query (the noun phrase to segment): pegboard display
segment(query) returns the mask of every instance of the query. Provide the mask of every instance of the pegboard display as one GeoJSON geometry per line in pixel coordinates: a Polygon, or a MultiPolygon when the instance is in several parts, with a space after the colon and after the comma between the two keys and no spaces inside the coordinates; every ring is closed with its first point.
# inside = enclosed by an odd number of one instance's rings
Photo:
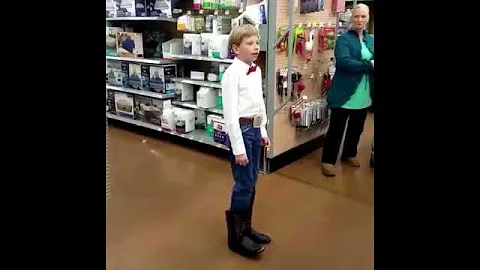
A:
{"type": "MultiPolygon", "coordinates": [[[[274,157],[291,149],[318,137],[325,133],[326,129],[315,129],[308,132],[298,132],[291,124],[289,118],[289,110],[290,106],[287,105],[284,109],[277,113],[274,118],[273,143],[273,151],[272,156],[274,157]]],[[[333,49],[316,53],[316,57],[307,63],[305,59],[299,55],[293,53],[293,66],[297,67],[302,76],[305,87],[301,95],[307,95],[309,99],[315,99],[321,97],[323,86],[323,74],[328,71],[328,67],[332,64],[331,60],[334,55],[333,49]]],[[[294,24],[297,25],[301,23],[304,25],[313,24],[329,25],[335,27],[337,20],[337,15],[332,12],[332,0],[325,0],[324,9],[323,11],[305,14],[300,14],[300,7],[297,8],[294,24]]],[[[289,0],[277,0],[277,14],[276,23],[277,29],[281,27],[288,27],[289,19],[289,0]]],[[[287,51],[283,52],[277,52],[275,58],[275,69],[285,69],[288,65],[287,51]]],[[[279,108],[283,103],[279,95],[275,95],[275,109],[279,108]]],[[[315,40],[313,51],[318,52],[318,35],[315,40]]]]}

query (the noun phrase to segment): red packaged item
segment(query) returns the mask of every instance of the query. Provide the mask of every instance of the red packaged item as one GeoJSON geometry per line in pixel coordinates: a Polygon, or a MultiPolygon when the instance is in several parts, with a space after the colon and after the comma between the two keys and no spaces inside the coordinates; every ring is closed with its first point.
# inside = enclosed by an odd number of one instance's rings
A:
{"type": "Polygon", "coordinates": [[[324,27],[319,29],[319,45],[318,47],[319,51],[332,50],[334,49],[335,45],[335,39],[336,31],[335,27],[324,27]]]}

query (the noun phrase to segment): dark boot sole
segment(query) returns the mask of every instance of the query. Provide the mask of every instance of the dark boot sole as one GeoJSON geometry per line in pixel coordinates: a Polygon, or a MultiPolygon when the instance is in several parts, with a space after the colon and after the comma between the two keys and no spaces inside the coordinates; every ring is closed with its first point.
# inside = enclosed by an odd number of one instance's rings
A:
{"type": "Polygon", "coordinates": [[[265,247],[261,247],[257,252],[251,252],[233,245],[229,245],[229,249],[233,252],[234,252],[244,257],[252,259],[257,258],[258,258],[261,253],[265,250],[265,247]]]}

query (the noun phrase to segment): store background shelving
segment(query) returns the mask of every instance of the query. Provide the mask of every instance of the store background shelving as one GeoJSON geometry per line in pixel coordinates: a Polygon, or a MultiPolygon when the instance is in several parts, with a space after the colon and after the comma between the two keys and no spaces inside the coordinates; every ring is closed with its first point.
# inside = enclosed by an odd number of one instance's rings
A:
{"type": "MultiPolygon", "coordinates": [[[[188,75],[189,70],[184,70],[184,66],[188,66],[187,69],[197,65],[199,69],[206,71],[207,67],[215,63],[225,63],[229,64],[233,63],[233,59],[221,59],[203,56],[179,54],[174,54],[163,51],[163,58],[136,58],[113,56],[106,56],[107,63],[111,61],[129,62],[134,63],[152,65],[177,64],[177,77],[172,79],[175,83],[181,83],[193,85],[196,90],[200,87],[206,87],[216,89],[221,92],[221,83],[204,80],[196,80],[190,79],[188,75]]],[[[145,27],[155,28],[167,31],[170,34],[168,40],[175,38],[181,38],[185,33],[176,29],[177,18],[157,17],[120,17],[116,18],[106,18],[107,26],[133,27],[134,32],[145,27]]],[[[142,121],[136,117],[131,118],[117,115],[107,111],[107,117],[108,119],[122,122],[156,131],[173,135],[218,148],[228,150],[227,146],[214,142],[212,135],[208,135],[206,129],[196,129],[185,134],[174,132],[167,132],[159,125],[142,121]]],[[[107,81],[106,90],[127,93],[137,96],[141,96],[164,100],[170,98],[172,106],[199,111],[203,111],[209,114],[223,116],[223,110],[219,108],[203,108],[197,105],[195,101],[182,101],[176,100],[176,93],[165,94],[115,85],[109,85],[107,81]]],[[[192,5],[193,1],[186,1],[182,4],[192,5]]],[[[184,15],[186,10],[191,10],[191,6],[184,10],[184,15]]]]}
{"type": "MultiPolygon", "coordinates": [[[[332,8],[333,0],[325,0],[323,10],[306,14],[302,14],[296,0],[267,0],[267,24],[259,24],[260,46],[260,55],[255,63],[261,67],[264,83],[264,94],[267,112],[267,132],[272,144],[269,151],[265,153],[262,164],[264,172],[270,172],[274,160],[286,155],[292,151],[312,151],[321,146],[320,142],[307,149],[301,146],[318,141],[325,133],[326,129],[320,128],[313,128],[304,132],[298,132],[292,124],[288,113],[283,112],[277,113],[277,109],[283,105],[277,87],[277,71],[298,66],[304,76],[305,89],[304,93],[310,99],[317,99],[322,91],[323,83],[320,74],[326,70],[332,63],[333,51],[318,53],[316,58],[307,63],[293,51],[293,42],[288,44],[287,51],[279,51],[276,47],[278,40],[278,28],[287,28],[289,32],[293,33],[294,25],[316,23],[320,25],[338,26],[338,15],[332,8]]],[[[221,59],[164,52],[163,58],[135,59],[131,58],[127,59],[117,57],[107,56],[107,61],[117,60],[150,64],[164,64],[177,63],[177,77],[173,81],[193,85],[196,91],[200,86],[221,89],[221,84],[217,82],[210,82],[206,80],[192,80],[188,74],[195,65],[205,70],[211,65],[218,65],[222,63],[231,63],[233,59],[221,59]]],[[[106,18],[107,26],[138,27],[145,25],[152,25],[172,35],[168,38],[182,38],[184,33],[176,29],[177,18],[136,17],[134,18],[106,18]]],[[[174,106],[204,111],[213,114],[222,115],[223,111],[218,108],[203,109],[198,107],[196,103],[191,101],[179,101],[172,97],[161,96],[157,93],[128,88],[107,86],[110,90],[155,98],[170,98],[174,106]]],[[[210,136],[203,130],[196,130],[187,134],[169,133],[172,135],[186,138],[199,143],[227,150],[224,146],[216,144],[210,136]]],[[[148,125],[141,121],[107,114],[108,119],[120,121],[165,133],[158,125],[148,125]]],[[[244,6],[258,4],[262,0],[241,0],[244,6]]],[[[288,74],[288,88],[293,89],[291,74],[288,74]]],[[[190,10],[194,0],[185,0],[183,4],[187,3],[191,6],[183,11],[190,10]]],[[[289,162],[294,162],[292,158],[289,162]]]]}

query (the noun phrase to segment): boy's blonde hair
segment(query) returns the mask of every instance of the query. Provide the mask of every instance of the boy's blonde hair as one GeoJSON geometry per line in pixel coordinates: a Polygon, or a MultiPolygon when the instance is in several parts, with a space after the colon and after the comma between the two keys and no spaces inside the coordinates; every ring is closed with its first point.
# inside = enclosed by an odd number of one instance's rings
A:
{"type": "Polygon", "coordinates": [[[234,44],[238,46],[239,46],[244,38],[254,36],[258,36],[259,34],[258,30],[253,25],[249,24],[244,24],[233,28],[230,33],[228,42],[230,47],[234,44]]]}

